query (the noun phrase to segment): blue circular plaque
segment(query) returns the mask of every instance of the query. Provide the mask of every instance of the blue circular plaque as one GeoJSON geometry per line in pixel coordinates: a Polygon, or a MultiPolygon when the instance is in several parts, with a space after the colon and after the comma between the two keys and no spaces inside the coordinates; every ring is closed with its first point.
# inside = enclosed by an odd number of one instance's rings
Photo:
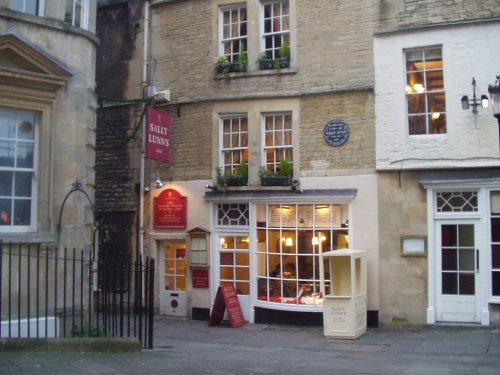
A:
{"type": "Polygon", "coordinates": [[[323,135],[325,140],[329,145],[337,147],[343,145],[348,139],[350,134],[350,130],[348,125],[343,121],[339,119],[333,119],[326,124],[323,131],[323,135]]]}

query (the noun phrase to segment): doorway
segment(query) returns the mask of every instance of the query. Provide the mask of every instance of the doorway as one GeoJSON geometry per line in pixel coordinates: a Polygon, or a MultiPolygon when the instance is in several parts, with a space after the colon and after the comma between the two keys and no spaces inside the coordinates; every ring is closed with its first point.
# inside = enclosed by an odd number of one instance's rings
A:
{"type": "Polygon", "coordinates": [[[479,264],[480,250],[478,245],[480,237],[479,231],[480,227],[478,221],[470,220],[457,220],[453,221],[441,221],[436,223],[436,303],[436,320],[447,322],[458,322],[473,323],[480,322],[480,273],[479,264]]]}
{"type": "Polygon", "coordinates": [[[162,243],[160,249],[161,258],[160,277],[160,311],[162,314],[178,316],[187,316],[186,277],[186,243],[182,240],[169,240],[162,243]]]}

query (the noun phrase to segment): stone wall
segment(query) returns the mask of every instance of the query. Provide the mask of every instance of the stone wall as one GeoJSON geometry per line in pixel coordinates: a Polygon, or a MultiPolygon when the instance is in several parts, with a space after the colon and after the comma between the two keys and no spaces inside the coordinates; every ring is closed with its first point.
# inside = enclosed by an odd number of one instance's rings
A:
{"type": "Polygon", "coordinates": [[[427,236],[427,219],[426,192],[418,183],[416,172],[379,172],[378,176],[379,226],[379,288],[380,302],[379,318],[381,325],[416,324],[425,324],[426,320],[428,263],[427,256],[403,256],[401,250],[401,238],[407,236],[418,237],[427,236]]]}

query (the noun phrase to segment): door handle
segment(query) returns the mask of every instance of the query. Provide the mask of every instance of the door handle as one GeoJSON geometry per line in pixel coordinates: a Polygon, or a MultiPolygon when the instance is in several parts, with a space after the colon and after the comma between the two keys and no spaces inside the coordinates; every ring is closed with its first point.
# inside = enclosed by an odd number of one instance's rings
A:
{"type": "Polygon", "coordinates": [[[479,249],[476,249],[476,272],[479,272],[479,249]]]}

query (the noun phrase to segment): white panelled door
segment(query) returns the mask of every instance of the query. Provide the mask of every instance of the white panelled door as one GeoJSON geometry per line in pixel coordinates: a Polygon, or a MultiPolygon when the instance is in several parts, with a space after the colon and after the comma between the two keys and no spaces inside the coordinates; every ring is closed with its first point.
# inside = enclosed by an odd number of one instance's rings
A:
{"type": "Polygon", "coordinates": [[[480,236],[478,222],[471,220],[456,220],[454,221],[437,221],[436,226],[436,264],[437,320],[448,322],[480,322],[479,293],[480,284],[479,262],[480,250],[478,244],[480,236]]]}

